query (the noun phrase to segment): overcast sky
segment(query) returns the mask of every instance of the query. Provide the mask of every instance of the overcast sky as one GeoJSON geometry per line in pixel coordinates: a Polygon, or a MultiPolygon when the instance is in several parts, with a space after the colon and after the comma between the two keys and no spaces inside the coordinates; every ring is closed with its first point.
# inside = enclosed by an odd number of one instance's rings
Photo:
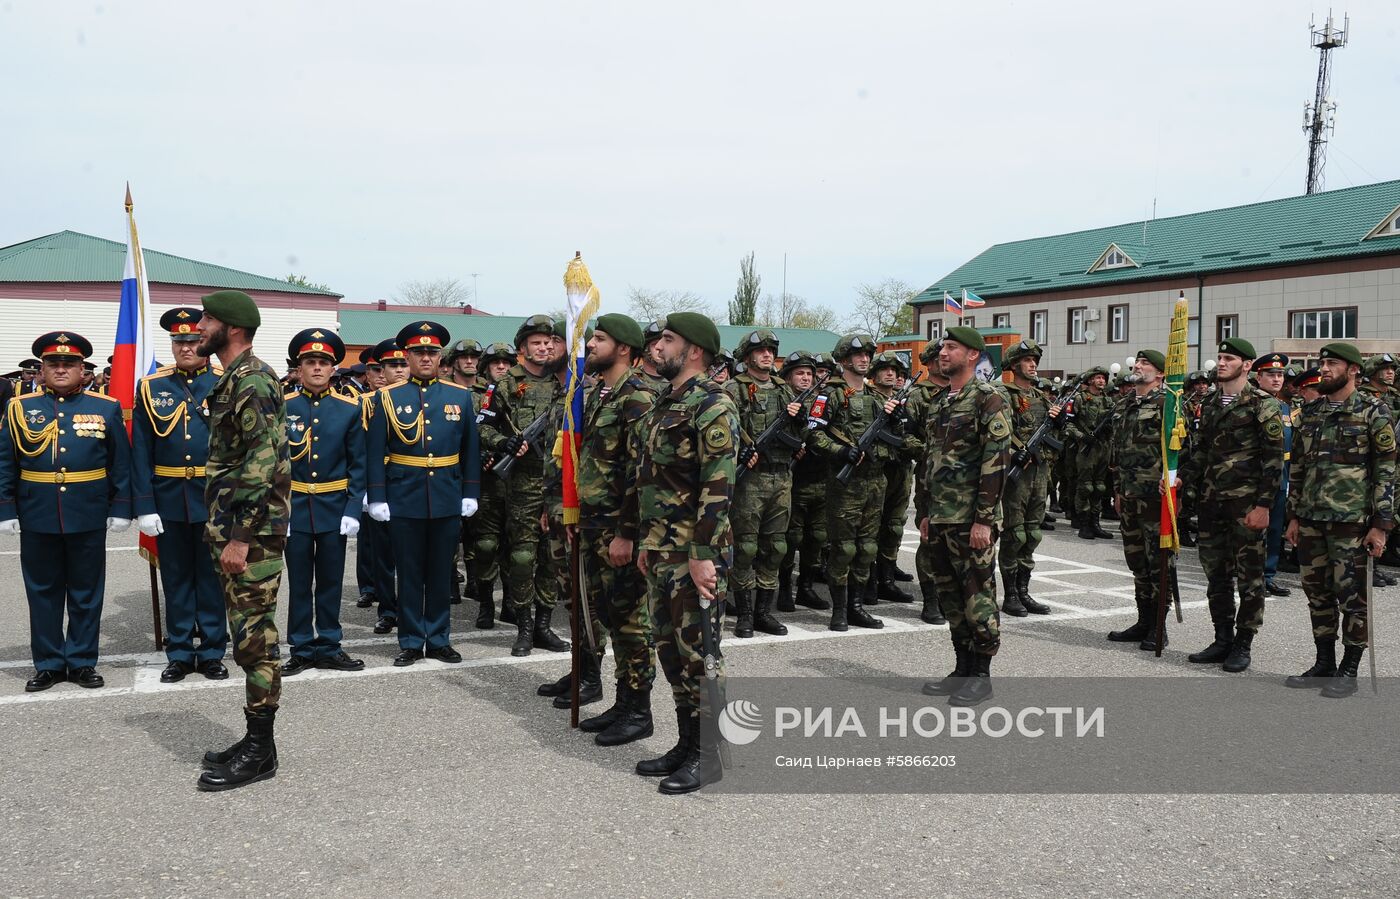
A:
{"type": "MultiPolygon", "coordinates": [[[[895,277],[922,288],[993,243],[1141,219],[1183,213],[1303,193],[1306,157],[1301,110],[1313,91],[1317,59],[1306,34],[1309,15],[1327,10],[1294,0],[1213,3],[791,2],[329,2],[229,3],[0,0],[0,246],[68,228],[121,241],[123,182],[130,180],[146,247],[276,277],[295,271],[360,301],[391,297],[405,280],[479,275],[479,306],[506,315],[561,307],[563,267],[581,249],[608,307],[621,310],[628,286],[695,291],[721,310],[734,291],[740,256],[754,250],[765,291],[779,292],[786,252],[789,291],[849,313],[857,284],[895,277]]],[[[1400,3],[1351,3],[1353,43],[1335,54],[1333,88],[1340,107],[1326,178],[1331,189],[1400,177],[1400,3]]]]}

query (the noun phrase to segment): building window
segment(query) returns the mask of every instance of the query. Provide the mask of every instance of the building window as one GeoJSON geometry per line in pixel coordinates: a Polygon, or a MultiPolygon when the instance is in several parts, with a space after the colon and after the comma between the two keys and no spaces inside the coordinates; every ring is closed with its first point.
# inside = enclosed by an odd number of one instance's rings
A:
{"type": "Polygon", "coordinates": [[[1227,339],[1233,338],[1239,336],[1239,328],[1238,315],[1217,316],[1217,329],[1216,340],[1217,344],[1227,339]]]}
{"type": "Polygon", "coordinates": [[[1129,307],[1125,305],[1111,305],[1109,309],[1109,342],[1116,343],[1124,343],[1128,341],[1128,320],[1129,307]]]}
{"type": "Polygon", "coordinates": [[[1400,234],[1400,215],[1397,215],[1390,223],[1389,231],[1393,234],[1400,234]]]}
{"type": "Polygon", "coordinates": [[[1037,310],[1030,313],[1030,338],[1042,347],[1048,343],[1048,321],[1049,315],[1048,310],[1037,310]]]}
{"type": "Polygon", "coordinates": [[[935,317],[929,319],[927,325],[927,340],[930,342],[935,342],[943,337],[943,323],[941,319],[935,317]]]}
{"type": "Polygon", "coordinates": [[[1067,342],[1071,344],[1083,344],[1087,342],[1085,336],[1088,311],[1087,307],[1073,307],[1068,310],[1067,342]]]}
{"type": "Polygon", "coordinates": [[[1291,313],[1290,332],[1294,339],[1355,339],[1357,335],[1357,311],[1355,307],[1351,308],[1311,310],[1291,313]]]}
{"type": "Polygon", "coordinates": [[[1197,347],[1200,343],[1200,323],[1198,317],[1191,317],[1188,320],[1187,337],[1188,347],[1197,347]]]}
{"type": "Polygon", "coordinates": [[[1011,326],[1010,317],[1010,313],[995,313],[993,316],[993,328],[1004,329],[1009,329],[1011,326]]]}
{"type": "Polygon", "coordinates": [[[959,319],[959,325],[964,327],[975,328],[975,316],[966,316],[959,319]]]}
{"type": "Polygon", "coordinates": [[[1126,259],[1121,252],[1115,249],[1109,252],[1105,258],[1104,267],[1108,268],[1126,265],[1126,259]]]}

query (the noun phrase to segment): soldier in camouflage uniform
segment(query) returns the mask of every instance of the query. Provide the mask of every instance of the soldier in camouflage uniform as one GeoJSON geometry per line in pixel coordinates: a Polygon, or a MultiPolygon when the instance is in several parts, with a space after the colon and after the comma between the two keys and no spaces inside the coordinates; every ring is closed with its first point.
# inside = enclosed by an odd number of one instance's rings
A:
{"type": "MultiPolygon", "coordinates": [[[[885,488],[884,463],[894,458],[894,450],[883,441],[876,441],[868,456],[856,447],[861,435],[874,421],[883,403],[891,413],[895,406],[894,400],[883,401],[865,382],[875,345],[873,338],[864,334],[849,334],[838,340],[832,355],[843,368],[844,389],[833,389],[825,410],[825,425],[812,429],[812,447],[829,460],[831,477],[827,484],[828,537],[830,542],[829,587],[832,600],[831,631],[846,631],[850,625],[880,629],[884,623],[863,609],[864,586],[874,561],[885,488]],[[850,478],[844,486],[836,479],[839,472],[847,464],[854,466],[850,478]]],[[[819,423],[814,417],[808,423],[819,423]]]]}
{"type": "Polygon", "coordinates": [[[1364,580],[1368,552],[1373,558],[1382,554],[1393,520],[1396,445],[1395,432],[1386,406],[1354,388],[1363,358],[1351,343],[1330,343],[1319,352],[1320,397],[1306,404],[1292,460],[1292,489],[1288,498],[1286,540],[1298,547],[1304,590],[1307,596],[1317,654],[1314,666],[1285,682],[1292,688],[1322,688],[1322,695],[1338,699],[1355,693],[1358,670],[1368,639],[1369,611],[1364,580]],[[1335,656],[1339,611],[1344,655],[1339,667],[1335,656]]]}
{"type": "Polygon", "coordinates": [[[225,751],[206,754],[206,768],[197,785],[203,791],[230,789],[275,776],[278,763],[273,731],[281,687],[275,615],[283,552],[290,521],[291,466],[282,388],[274,371],[253,354],[251,344],[260,322],[260,313],[250,296],[230,289],[202,297],[199,355],[218,355],[225,370],[208,395],[210,444],[206,468],[207,536],[223,588],[234,645],[234,661],[246,672],[246,736],[225,751]]]}
{"type": "MultiPolygon", "coordinates": [[[[1362,369],[1363,379],[1357,388],[1377,399],[1389,409],[1392,422],[1400,421],[1400,392],[1395,386],[1397,364],[1394,355],[1387,353],[1373,356],[1366,360],[1362,369]]],[[[1400,566],[1400,554],[1397,550],[1395,532],[1390,533],[1386,552],[1380,558],[1380,564],[1391,566],[1400,566]]],[[[1399,582],[1395,577],[1385,572],[1379,565],[1373,566],[1373,582],[1375,586],[1391,586],[1399,582]]]]}
{"type": "Polygon", "coordinates": [[[1216,637],[1207,649],[1189,656],[1191,662],[1221,664],[1226,672],[1243,672],[1249,665],[1252,640],[1262,624],[1265,595],[1264,580],[1265,536],[1272,507],[1281,485],[1283,468],[1283,428],[1276,400],[1249,384],[1247,376],[1256,354],[1252,345],[1242,338],[1228,338],[1217,347],[1217,385],[1203,403],[1197,446],[1179,471],[1185,491],[1195,497],[1200,512],[1199,556],[1207,578],[1207,597],[1216,637]],[[1237,587],[1240,600],[1237,614],[1233,595],[1237,587]]]}
{"type": "Polygon", "coordinates": [[[1283,457],[1281,482],[1272,505],[1265,539],[1266,553],[1264,567],[1264,582],[1266,594],[1273,596],[1290,596],[1291,590],[1275,581],[1282,549],[1282,534],[1286,521],[1286,501],[1289,479],[1289,464],[1295,418],[1293,405],[1283,394],[1289,375],[1288,357],[1278,353],[1270,353],[1257,358],[1251,368],[1251,374],[1259,390],[1267,395],[1279,410],[1282,431],[1283,457]]]}
{"type": "Polygon", "coordinates": [[[724,390],[739,411],[741,446],[737,464],[747,470],[737,482],[731,518],[735,547],[731,587],[738,615],[734,631],[736,638],[752,637],[755,630],[772,635],[785,635],[788,629],[771,614],[777,588],[779,564],[787,552],[786,533],[788,528],[792,485],[792,449],[775,440],[761,450],[754,445],[759,436],[778,419],[786,419],[785,429],[794,440],[802,435],[801,409],[787,385],[772,377],[779,341],[770,329],[750,331],[733,353],[745,370],[724,382],[724,390]]]}
{"type": "Polygon", "coordinates": [[[1134,385],[1135,395],[1123,411],[1118,426],[1112,430],[1109,463],[1114,472],[1116,488],[1114,503],[1120,518],[1125,560],[1133,574],[1138,621],[1126,629],[1110,632],[1107,639],[1116,642],[1138,642],[1140,650],[1155,651],[1156,610],[1160,585],[1160,509],[1163,485],[1161,441],[1162,419],[1166,396],[1161,384],[1166,367],[1165,356],[1159,350],[1139,350],[1134,367],[1138,382],[1134,385]]]}
{"type": "MultiPolygon", "coordinates": [[[[948,380],[935,363],[943,344],[941,340],[926,344],[920,354],[920,360],[927,370],[927,377],[915,385],[906,404],[909,415],[917,434],[927,449],[928,410],[938,395],[948,389],[948,380]]],[[[938,591],[938,580],[934,571],[933,556],[934,550],[931,544],[921,540],[915,554],[915,567],[922,598],[921,621],[936,625],[946,624],[938,591]]],[[[915,521],[921,521],[928,516],[926,491],[919,488],[926,478],[929,452],[920,453],[914,469],[914,495],[915,521]]]]}
{"type": "MultiPolygon", "coordinates": [[[[820,569],[822,551],[827,542],[826,487],[829,466],[825,457],[811,449],[810,427],[804,435],[804,446],[796,452],[792,472],[791,508],[786,539],[787,550],[779,570],[779,584],[776,607],[780,611],[794,611],[797,605],[818,610],[827,610],[830,604],[814,591],[813,584],[820,569]],[[799,550],[801,557],[794,600],[792,575],[799,550]]],[[[794,394],[800,394],[809,388],[817,378],[817,367],[826,357],[798,350],[786,357],[781,374],[794,394]]],[[[808,418],[823,418],[827,401],[826,388],[822,387],[814,395],[808,406],[808,418]]],[[[822,377],[827,378],[831,372],[823,372],[822,377]]]]}
{"type": "Polygon", "coordinates": [[[723,664],[719,651],[722,619],[714,605],[722,603],[733,558],[733,543],[729,514],[734,489],[739,426],[737,409],[721,387],[705,375],[720,347],[719,331],[710,320],[694,312],[669,315],[656,350],[659,371],[672,385],[645,420],[646,440],[638,482],[640,550],[637,565],[646,578],[648,596],[654,611],[657,655],[675,697],[679,741],[666,755],[637,763],[638,774],[664,777],[658,789],[665,794],[688,793],[721,779],[715,702],[722,702],[723,664]]]}
{"type": "MultiPolygon", "coordinates": [[[[456,340],[443,354],[442,363],[446,372],[439,378],[469,390],[473,406],[473,416],[479,415],[480,405],[486,390],[485,380],[480,374],[483,347],[477,340],[468,338],[456,340]]],[[[458,572],[454,563],[454,577],[457,584],[463,588],[468,596],[475,597],[479,592],[476,576],[475,552],[476,542],[475,531],[479,520],[475,517],[460,519],[461,535],[456,561],[462,568],[458,572]]],[[[454,591],[453,604],[460,602],[460,596],[454,591]]]]}
{"type": "Polygon", "coordinates": [[[938,593],[949,626],[956,660],[954,671],[941,681],[925,683],[924,692],[930,695],[950,695],[950,705],[972,706],[991,698],[990,661],[1000,647],[999,615],[994,593],[993,576],[1011,425],[1004,391],[974,376],[986,344],[975,329],[960,326],[949,329],[939,352],[938,367],[949,380],[949,388],[934,399],[924,420],[929,467],[919,488],[924,495],[921,505],[928,513],[920,521],[921,538],[930,545],[938,593]]]}
{"type": "Polygon", "coordinates": [[[1049,472],[1055,461],[1054,452],[1043,443],[1032,456],[1023,452],[1027,442],[1048,416],[1059,416],[1059,407],[1037,383],[1037,366],[1043,351],[1033,340],[1023,340],[1005,352],[1002,367],[1013,374],[1013,381],[1005,386],[1010,397],[1009,409],[1013,428],[1011,446],[1015,461],[1020,467],[1020,477],[1007,483],[1002,499],[1003,517],[999,561],[1004,596],[1002,612],[1013,617],[1025,617],[1028,613],[1048,614],[1051,609],[1030,597],[1029,588],[1035,552],[1042,539],[1041,526],[1046,513],[1049,472]]]}
{"type": "MultiPolygon", "coordinates": [[[[904,445],[884,464],[886,487],[877,539],[877,551],[874,569],[866,583],[865,602],[871,605],[880,600],[909,604],[914,598],[897,585],[895,578],[896,561],[902,545],[913,487],[913,466],[923,455],[923,445],[906,399],[900,412],[909,424],[904,433],[904,445]]],[[[901,356],[893,351],[883,351],[872,360],[870,375],[873,390],[880,397],[889,398],[910,374],[901,356]]]]}
{"type": "MultiPolygon", "coordinates": [[[[1181,412],[1186,424],[1187,437],[1178,457],[1179,469],[1186,464],[1195,446],[1203,402],[1211,386],[1211,382],[1205,371],[1197,371],[1188,375],[1185,381],[1181,412]]],[[[1178,532],[1182,546],[1196,547],[1196,515],[1194,501],[1183,491],[1180,496],[1181,506],[1178,515],[1178,532]]]]}
{"type": "MultiPolygon", "coordinates": [[[[471,520],[476,544],[474,548],[476,595],[479,605],[475,626],[480,629],[494,629],[495,609],[492,583],[500,579],[502,586],[502,621],[515,623],[508,597],[507,579],[502,576],[503,558],[507,557],[506,527],[509,502],[507,482],[489,471],[493,460],[483,448],[481,488],[481,508],[471,520]]],[[[501,403],[497,395],[501,378],[518,360],[517,349],[508,343],[498,342],[486,347],[481,358],[477,386],[484,388],[476,402],[478,431],[483,443],[496,432],[501,403]]]]}
{"type": "Polygon", "coordinates": [[[1083,539],[1112,538],[1099,524],[1100,511],[1106,491],[1105,475],[1107,470],[1109,419],[1112,410],[1110,398],[1104,394],[1109,372],[1097,366],[1085,374],[1085,387],[1076,401],[1073,418],[1067,422],[1067,431],[1075,442],[1075,469],[1076,493],[1071,524],[1078,529],[1078,536],[1083,539]]]}

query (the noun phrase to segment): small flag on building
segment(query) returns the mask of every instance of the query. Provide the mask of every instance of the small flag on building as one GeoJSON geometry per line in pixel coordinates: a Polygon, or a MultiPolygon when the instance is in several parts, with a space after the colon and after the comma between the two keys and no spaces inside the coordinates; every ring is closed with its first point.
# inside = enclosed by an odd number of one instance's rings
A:
{"type": "Polygon", "coordinates": [[[963,308],[960,302],[945,290],[944,297],[944,309],[945,313],[949,313],[961,316],[963,308]]]}
{"type": "Polygon", "coordinates": [[[962,303],[963,308],[968,309],[982,307],[986,305],[985,301],[965,288],[962,291],[963,298],[962,303]]]}

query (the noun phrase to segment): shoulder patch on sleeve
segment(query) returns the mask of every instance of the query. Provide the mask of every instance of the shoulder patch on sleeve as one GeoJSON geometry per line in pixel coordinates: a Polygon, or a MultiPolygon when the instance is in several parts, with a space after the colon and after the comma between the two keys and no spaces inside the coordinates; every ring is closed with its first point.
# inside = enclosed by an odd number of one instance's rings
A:
{"type": "Polygon", "coordinates": [[[988,425],[988,432],[994,439],[1001,440],[1006,439],[1010,434],[1010,428],[1005,416],[1001,414],[996,414],[991,419],[988,425]]]}
{"type": "Polygon", "coordinates": [[[731,430],[724,421],[715,421],[706,427],[704,433],[704,440],[707,447],[713,451],[723,451],[729,449],[732,444],[731,430]]]}
{"type": "Polygon", "coordinates": [[[1283,427],[1281,419],[1276,415],[1265,420],[1264,425],[1264,433],[1271,439],[1281,439],[1283,435],[1283,427]]]}
{"type": "Polygon", "coordinates": [[[1383,452],[1388,452],[1394,450],[1396,446],[1396,442],[1394,430],[1387,423],[1376,436],[1375,442],[1377,449],[1383,452]]]}

